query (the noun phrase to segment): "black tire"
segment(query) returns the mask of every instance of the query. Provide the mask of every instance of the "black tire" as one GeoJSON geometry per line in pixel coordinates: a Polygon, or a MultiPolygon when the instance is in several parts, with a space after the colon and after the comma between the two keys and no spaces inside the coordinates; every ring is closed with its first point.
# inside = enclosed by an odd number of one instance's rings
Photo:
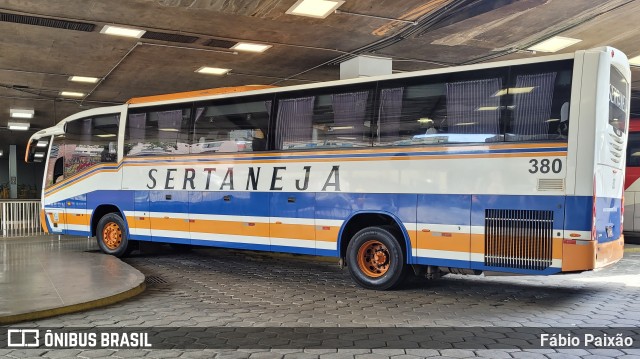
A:
{"type": "Polygon", "coordinates": [[[108,213],[99,220],[96,230],[96,236],[99,248],[105,253],[113,255],[117,257],[123,257],[128,255],[135,247],[134,243],[128,239],[125,222],[121,216],[115,213],[108,213]]]}
{"type": "Polygon", "coordinates": [[[393,233],[393,228],[369,227],[358,231],[350,241],[347,248],[346,259],[348,268],[352,278],[358,285],[366,289],[387,290],[395,288],[404,282],[407,272],[407,268],[404,251],[397,238],[393,233]]]}

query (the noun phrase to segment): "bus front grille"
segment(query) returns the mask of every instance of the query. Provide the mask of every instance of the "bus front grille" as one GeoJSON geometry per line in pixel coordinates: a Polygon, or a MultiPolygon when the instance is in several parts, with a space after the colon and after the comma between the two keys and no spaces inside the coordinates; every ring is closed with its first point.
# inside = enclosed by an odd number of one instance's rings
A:
{"type": "Polygon", "coordinates": [[[535,210],[519,210],[485,209],[485,251],[484,262],[485,266],[537,270],[544,270],[552,265],[553,211],[535,210]]]}

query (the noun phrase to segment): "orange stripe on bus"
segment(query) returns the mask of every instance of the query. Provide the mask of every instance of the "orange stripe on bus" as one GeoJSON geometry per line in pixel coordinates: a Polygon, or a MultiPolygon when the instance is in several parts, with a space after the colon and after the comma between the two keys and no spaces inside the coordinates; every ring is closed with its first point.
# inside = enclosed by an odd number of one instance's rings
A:
{"type": "Polygon", "coordinates": [[[66,225],[67,224],[74,225],[88,225],[90,220],[90,216],[85,214],[70,213],[66,213],[64,216],[66,225]]]}
{"type": "Polygon", "coordinates": [[[176,93],[158,95],[142,97],[132,98],[126,104],[136,104],[166,101],[202,97],[225,94],[258,90],[276,88],[276,86],[264,85],[246,85],[244,86],[226,87],[192,91],[176,93]]]}
{"type": "Polygon", "coordinates": [[[40,220],[41,226],[44,232],[44,233],[49,234],[48,228],[46,222],[46,214],[44,209],[42,207],[40,210],[40,220]]]}

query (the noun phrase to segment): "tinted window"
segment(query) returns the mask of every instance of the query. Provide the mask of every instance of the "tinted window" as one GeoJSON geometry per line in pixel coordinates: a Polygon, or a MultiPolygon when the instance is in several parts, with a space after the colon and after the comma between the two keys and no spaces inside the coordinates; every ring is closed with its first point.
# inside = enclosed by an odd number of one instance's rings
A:
{"type": "Polygon", "coordinates": [[[267,139],[269,119],[272,103],[271,99],[253,99],[237,98],[239,99],[217,101],[207,106],[196,105],[196,111],[194,125],[193,142],[190,153],[263,151],[267,149],[267,139]]]}
{"type": "Polygon", "coordinates": [[[569,114],[569,104],[571,92],[572,61],[564,61],[511,67],[510,82],[495,96],[503,98],[504,106],[502,110],[506,125],[506,133],[505,140],[510,141],[549,140],[566,139],[568,134],[569,114]]]}
{"type": "MultiPolygon", "coordinates": [[[[100,163],[112,163],[117,161],[117,140],[119,120],[119,114],[112,115],[104,115],[81,119],[69,122],[66,126],[65,133],[62,143],[58,150],[58,156],[64,157],[64,177],[68,178],[93,166],[100,163]]],[[[52,148],[52,157],[54,152],[52,148]]]]}
{"type": "Polygon", "coordinates": [[[372,89],[337,88],[330,90],[320,89],[292,94],[284,94],[278,99],[275,141],[276,149],[301,149],[351,147],[362,147],[371,146],[371,123],[374,93],[372,89]]]}
{"type": "Polygon", "coordinates": [[[169,154],[189,154],[189,128],[191,112],[191,104],[176,108],[168,108],[149,110],[135,110],[129,113],[125,133],[125,151],[128,156],[162,155],[169,154]]]}
{"type": "Polygon", "coordinates": [[[627,115],[626,113],[627,103],[629,96],[629,86],[621,73],[613,66],[611,66],[609,92],[609,124],[614,127],[617,131],[626,132],[625,126],[627,115]]]}
{"type": "Polygon", "coordinates": [[[476,142],[490,142],[502,140],[501,133],[500,116],[501,98],[494,96],[503,86],[506,81],[506,69],[457,73],[385,82],[381,83],[379,116],[374,144],[386,146],[390,145],[397,146],[436,143],[476,142]]]}

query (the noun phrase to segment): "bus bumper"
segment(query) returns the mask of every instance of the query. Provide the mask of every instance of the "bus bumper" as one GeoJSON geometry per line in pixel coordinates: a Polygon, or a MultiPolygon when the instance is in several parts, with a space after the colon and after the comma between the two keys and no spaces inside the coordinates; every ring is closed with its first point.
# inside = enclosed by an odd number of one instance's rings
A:
{"type": "Polygon", "coordinates": [[[622,236],[616,240],[604,243],[600,243],[590,240],[583,241],[579,240],[564,240],[562,247],[562,271],[567,272],[591,270],[603,267],[616,262],[622,258],[624,250],[624,237],[622,236]]]}

